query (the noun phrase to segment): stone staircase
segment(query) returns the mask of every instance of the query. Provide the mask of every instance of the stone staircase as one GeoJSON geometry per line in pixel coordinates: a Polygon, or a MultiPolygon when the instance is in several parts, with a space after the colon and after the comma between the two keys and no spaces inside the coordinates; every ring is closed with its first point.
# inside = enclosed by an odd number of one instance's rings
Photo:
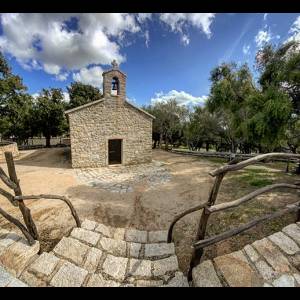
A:
{"type": "MultiPolygon", "coordinates": [[[[65,287],[189,287],[187,279],[179,269],[173,243],[167,244],[167,231],[142,231],[133,229],[113,228],[86,219],[80,228],[74,228],[69,237],[63,237],[51,252],[38,254],[40,246],[38,242],[30,247],[25,239],[14,233],[0,229],[0,287],[21,286],[44,287],[42,286],[65,287]]],[[[300,223],[294,223],[287,226],[280,231],[246,246],[241,250],[200,263],[192,272],[193,278],[192,287],[236,287],[240,286],[285,287],[300,287],[300,223]]]]}
{"type": "Polygon", "coordinates": [[[29,247],[25,240],[12,233],[3,232],[0,241],[0,264],[8,271],[28,286],[77,287],[81,286],[94,287],[149,287],[153,286],[184,287],[189,287],[187,279],[179,269],[177,258],[175,254],[174,244],[167,244],[167,231],[142,231],[133,229],[113,228],[86,219],[80,228],[74,228],[69,237],[63,237],[51,252],[38,255],[39,247],[38,241],[34,246],[29,247]]]}

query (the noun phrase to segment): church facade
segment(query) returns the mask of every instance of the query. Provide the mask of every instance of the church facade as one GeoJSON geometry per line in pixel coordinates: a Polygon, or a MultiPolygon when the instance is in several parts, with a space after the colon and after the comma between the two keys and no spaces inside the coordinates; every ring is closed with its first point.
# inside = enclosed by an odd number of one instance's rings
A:
{"type": "Polygon", "coordinates": [[[97,167],[120,164],[126,165],[150,162],[152,159],[152,122],[154,118],[152,115],[126,101],[126,76],[123,72],[119,70],[118,66],[114,60],[111,69],[103,73],[103,95],[101,99],[89,103],[69,110],[65,112],[69,120],[72,164],[72,168],[97,167]]]}

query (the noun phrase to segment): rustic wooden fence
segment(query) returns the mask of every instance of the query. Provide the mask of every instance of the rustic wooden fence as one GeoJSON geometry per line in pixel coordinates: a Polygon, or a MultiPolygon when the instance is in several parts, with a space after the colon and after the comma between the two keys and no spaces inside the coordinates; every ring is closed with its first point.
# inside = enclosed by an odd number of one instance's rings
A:
{"type": "Polygon", "coordinates": [[[195,241],[193,245],[194,250],[193,251],[188,274],[189,281],[192,279],[192,269],[199,264],[205,247],[209,246],[229,238],[249,229],[264,221],[270,220],[278,217],[290,212],[298,212],[297,217],[298,222],[300,219],[300,201],[290,205],[288,205],[283,209],[275,213],[264,216],[256,219],[237,228],[229,230],[213,237],[205,238],[208,221],[211,214],[236,207],[251,200],[260,195],[271,191],[275,189],[287,188],[288,189],[300,190],[300,183],[290,184],[282,183],[269,185],[259,189],[246,195],[239,199],[229,202],[216,204],[217,196],[224,176],[229,172],[240,170],[247,166],[255,164],[259,162],[277,159],[287,159],[300,160],[300,155],[287,153],[268,153],[253,157],[238,163],[239,159],[238,157],[227,164],[209,173],[215,180],[209,195],[208,202],[190,209],[177,216],[170,225],[168,233],[168,243],[172,242],[173,228],[178,221],[185,216],[191,213],[203,209],[199,223],[195,241]]]}
{"type": "Polygon", "coordinates": [[[0,189],[0,195],[4,196],[11,204],[19,208],[22,214],[25,225],[24,225],[17,219],[0,208],[0,214],[10,222],[17,226],[25,236],[29,243],[31,245],[35,243],[35,240],[39,240],[38,232],[35,224],[31,215],[30,209],[26,206],[24,201],[28,200],[49,199],[54,199],[60,200],[66,203],[70,210],[72,215],[75,220],[77,227],[81,227],[81,225],[77,212],[68,198],[64,196],[43,194],[39,195],[22,195],[19,178],[18,180],[17,176],[15,166],[12,154],[11,152],[5,152],[5,156],[9,177],[0,166],[0,178],[6,186],[14,192],[14,195],[1,188],[0,189]]]}

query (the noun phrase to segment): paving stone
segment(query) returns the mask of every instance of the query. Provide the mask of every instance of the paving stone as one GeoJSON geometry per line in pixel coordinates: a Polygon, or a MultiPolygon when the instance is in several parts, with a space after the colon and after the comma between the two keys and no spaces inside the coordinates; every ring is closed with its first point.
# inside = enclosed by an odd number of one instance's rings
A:
{"type": "Polygon", "coordinates": [[[111,232],[111,228],[102,224],[98,224],[95,229],[95,231],[99,232],[105,236],[111,238],[112,236],[111,232]]]}
{"type": "Polygon", "coordinates": [[[188,281],[186,277],[180,272],[176,272],[175,276],[169,281],[167,285],[164,286],[168,287],[189,287],[188,281]]]}
{"type": "Polygon", "coordinates": [[[261,286],[262,282],[257,273],[251,267],[247,261],[247,259],[240,250],[232,253],[214,258],[214,261],[217,267],[220,271],[224,277],[229,286],[234,287],[252,287],[261,286]]]}
{"type": "Polygon", "coordinates": [[[290,238],[281,232],[277,232],[268,237],[271,241],[279,247],[280,247],[282,251],[289,255],[292,255],[300,251],[300,249],[294,241],[290,238]]]}
{"type": "Polygon", "coordinates": [[[88,230],[93,231],[97,225],[97,223],[93,221],[87,220],[87,219],[83,221],[81,225],[81,228],[88,230]]]}
{"type": "Polygon", "coordinates": [[[273,287],[273,286],[267,283],[265,283],[264,282],[263,287],[273,287]]]}
{"type": "Polygon", "coordinates": [[[295,287],[295,280],[293,276],[291,275],[284,274],[279,278],[273,281],[273,286],[278,287],[295,287]]]}
{"type": "Polygon", "coordinates": [[[266,238],[264,238],[264,239],[256,241],[251,245],[254,246],[254,247],[265,259],[273,268],[276,272],[282,273],[289,272],[291,268],[291,266],[289,262],[285,256],[273,245],[271,241],[266,238]]]}
{"type": "Polygon", "coordinates": [[[11,232],[5,229],[1,228],[0,229],[0,238],[4,238],[6,235],[10,233],[11,232]]]}
{"type": "Polygon", "coordinates": [[[21,281],[15,278],[6,286],[9,287],[28,287],[28,285],[21,281]]]}
{"type": "Polygon", "coordinates": [[[47,282],[44,279],[38,278],[33,274],[27,271],[24,271],[21,276],[20,279],[25,283],[29,285],[27,286],[34,287],[45,287],[47,286],[47,282]]]}
{"type": "Polygon", "coordinates": [[[295,224],[291,224],[282,229],[282,231],[295,241],[300,245],[300,227],[295,224]]]}
{"type": "Polygon", "coordinates": [[[272,280],[276,278],[279,274],[279,273],[275,271],[264,261],[259,261],[255,263],[255,265],[257,269],[261,275],[265,280],[272,280]]]}
{"type": "Polygon", "coordinates": [[[244,248],[244,250],[249,258],[252,262],[255,262],[259,260],[259,255],[254,248],[250,245],[246,245],[244,248]]]}
{"type": "Polygon", "coordinates": [[[160,276],[165,274],[165,273],[178,270],[178,263],[177,258],[176,256],[172,256],[167,258],[155,261],[152,261],[153,271],[154,276],[160,276]]]}
{"type": "Polygon", "coordinates": [[[0,246],[5,247],[5,248],[11,245],[21,239],[22,238],[18,235],[14,233],[8,233],[7,235],[0,239],[0,246]]]}
{"type": "Polygon", "coordinates": [[[127,244],[128,248],[128,257],[139,258],[139,255],[142,244],[138,243],[134,243],[132,242],[127,244]]]}
{"type": "Polygon", "coordinates": [[[96,271],[98,265],[101,258],[103,252],[100,250],[96,248],[92,247],[88,252],[84,263],[83,268],[92,273],[96,271]]]}
{"type": "Polygon", "coordinates": [[[294,275],[293,273],[293,275],[295,279],[299,286],[300,284],[300,274],[295,273],[294,275]]]}
{"type": "Polygon", "coordinates": [[[147,233],[146,231],[142,231],[133,229],[127,229],[125,235],[125,240],[130,242],[145,243],[147,242],[147,233]]]}
{"type": "Polygon", "coordinates": [[[192,270],[193,284],[196,287],[222,287],[222,285],[218,277],[212,262],[211,260],[207,260],[201,263],[192,270]]]}
{"type": "Polygon", "coordinates": [[[128,258],[116,257],[108,254],[103,264],[103,272],[118,280],[124,280],[125,278],[126,268],[128,260],[128,258]]]}
{"type": "Polygon", "coordinates": [[[87,271],[71,263],[67,262],[65,262],[51,280],[50,285],[56,287],[80,287],[84,281],[88,273],[87,271]]]}
{"type": "Polygon", "coordinates": [[[124,240],[125,234],[125,228],[116,228],[114,233],[113,238],[116,240],[124,240]]]}
{"type": "Polygon", "coordinates": [[[139,287],[158,287],[163,285],[163,281],[161,280],[137,280],[136,282],[136,286],[139,287]]]}
{"type": "Polygon", "coordinates": [[[149,234],[149,243],[157,243],[164,242],[166,243],[167,241],[168,231],[150,231],[149,234]]]}
{"type": "Polygon", "coordinates": [[[166,244],[168,243],[159,243],[155,244],[146,244],[145,247],[145,258],[150,258],[164,256],[170,255],[174,255],[175,254],[175,250],[174,245],[173,243],[166,244]]]}
{"type": "Polygon", "coordinates": [[[0,287],[4,287],[8,285],[14,278],[11,274],[7,272],[4,268],[0,266],[0,287]]]}
{"type": "Polygon", "coordinates": [[[151,261],[147,260],[130,259],[129,270],[128,272],[130,276],[145,277],[149,277],[150,280],[151,276],[151,261]]]}
{"type": "Polygon", "coordinates": [[[52,254],[44,252],[30,265],[29,270],[40,275],[40,274],[44,276],[50,276],[52,272],[53,272],[59,261],[59,259],[55,256],[52,254]]]}
{"type": "Polygon", "coordinates": [[[126,255],[126,241],[116,240],[109,238],[102,237],[99,243],[103,249],[104,250],[108,252],[117,256],[121,256],[125,257],[126,255]]]}
{"type": "Polygon", "coordinates": [[[39,242],[37,240],[34,245],[30,246],[24,238],[13,244],[3,252],[0,256],[0,264],[4,267],[15,276],[18,277],[33,257],[39,252],[40,246],[39,242]]]}
{"type": "Polygon", "coordinates": [[[76,239],[63,237],[61,241],[57,244],[53,250],[53,252],[57,255],[67,259],[71,261],[77,265],[82,265],[85,256],[90,247],[82,243],[77,240],[76,239]]]}
{"type": "Polygon", "coordinates": [[[87,285],[85,286],[90,287],[119,287],[120,285],[119,283],[111,280],[105,280],[102,276],[101,274],[93,274],[88,281],[87,285]]]}
{"type": "Polygon", "coordinates": [[[71,233],[71,236],[83,242],[85,242],[91,246],[95,246],[99,240],[100,238],[100,234],[85,229],[79,228],[74,228],[71,233]]]}

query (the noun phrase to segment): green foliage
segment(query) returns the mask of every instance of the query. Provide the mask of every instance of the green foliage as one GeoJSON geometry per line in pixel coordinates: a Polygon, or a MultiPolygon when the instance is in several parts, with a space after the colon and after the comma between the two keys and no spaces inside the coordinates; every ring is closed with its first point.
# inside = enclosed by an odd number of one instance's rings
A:
{"type": "Polygon", "coordinates": [[[98,100],[101,98],[101,94],[99,89],[90,85],[88,85],[78,82],[73,82],[67,89],[69,94],[70,100],[68,107],[68,109],[74,108],[88,103],[92,101],[98,100]]]}
{"type": "Polygon", "coordinates": [[[55,136],[60,135],[66,131],[67,125],[66,117],[64,115],[65,105],[64,101],[64,97],[61,89],[52,88],[48,90],[44,88],[35,101],[32,113],[34,120],[34,134],[42,134],[46,139],[46,146],[49,147],[50,145],[50,140],[51,136],[55,136]]]}

